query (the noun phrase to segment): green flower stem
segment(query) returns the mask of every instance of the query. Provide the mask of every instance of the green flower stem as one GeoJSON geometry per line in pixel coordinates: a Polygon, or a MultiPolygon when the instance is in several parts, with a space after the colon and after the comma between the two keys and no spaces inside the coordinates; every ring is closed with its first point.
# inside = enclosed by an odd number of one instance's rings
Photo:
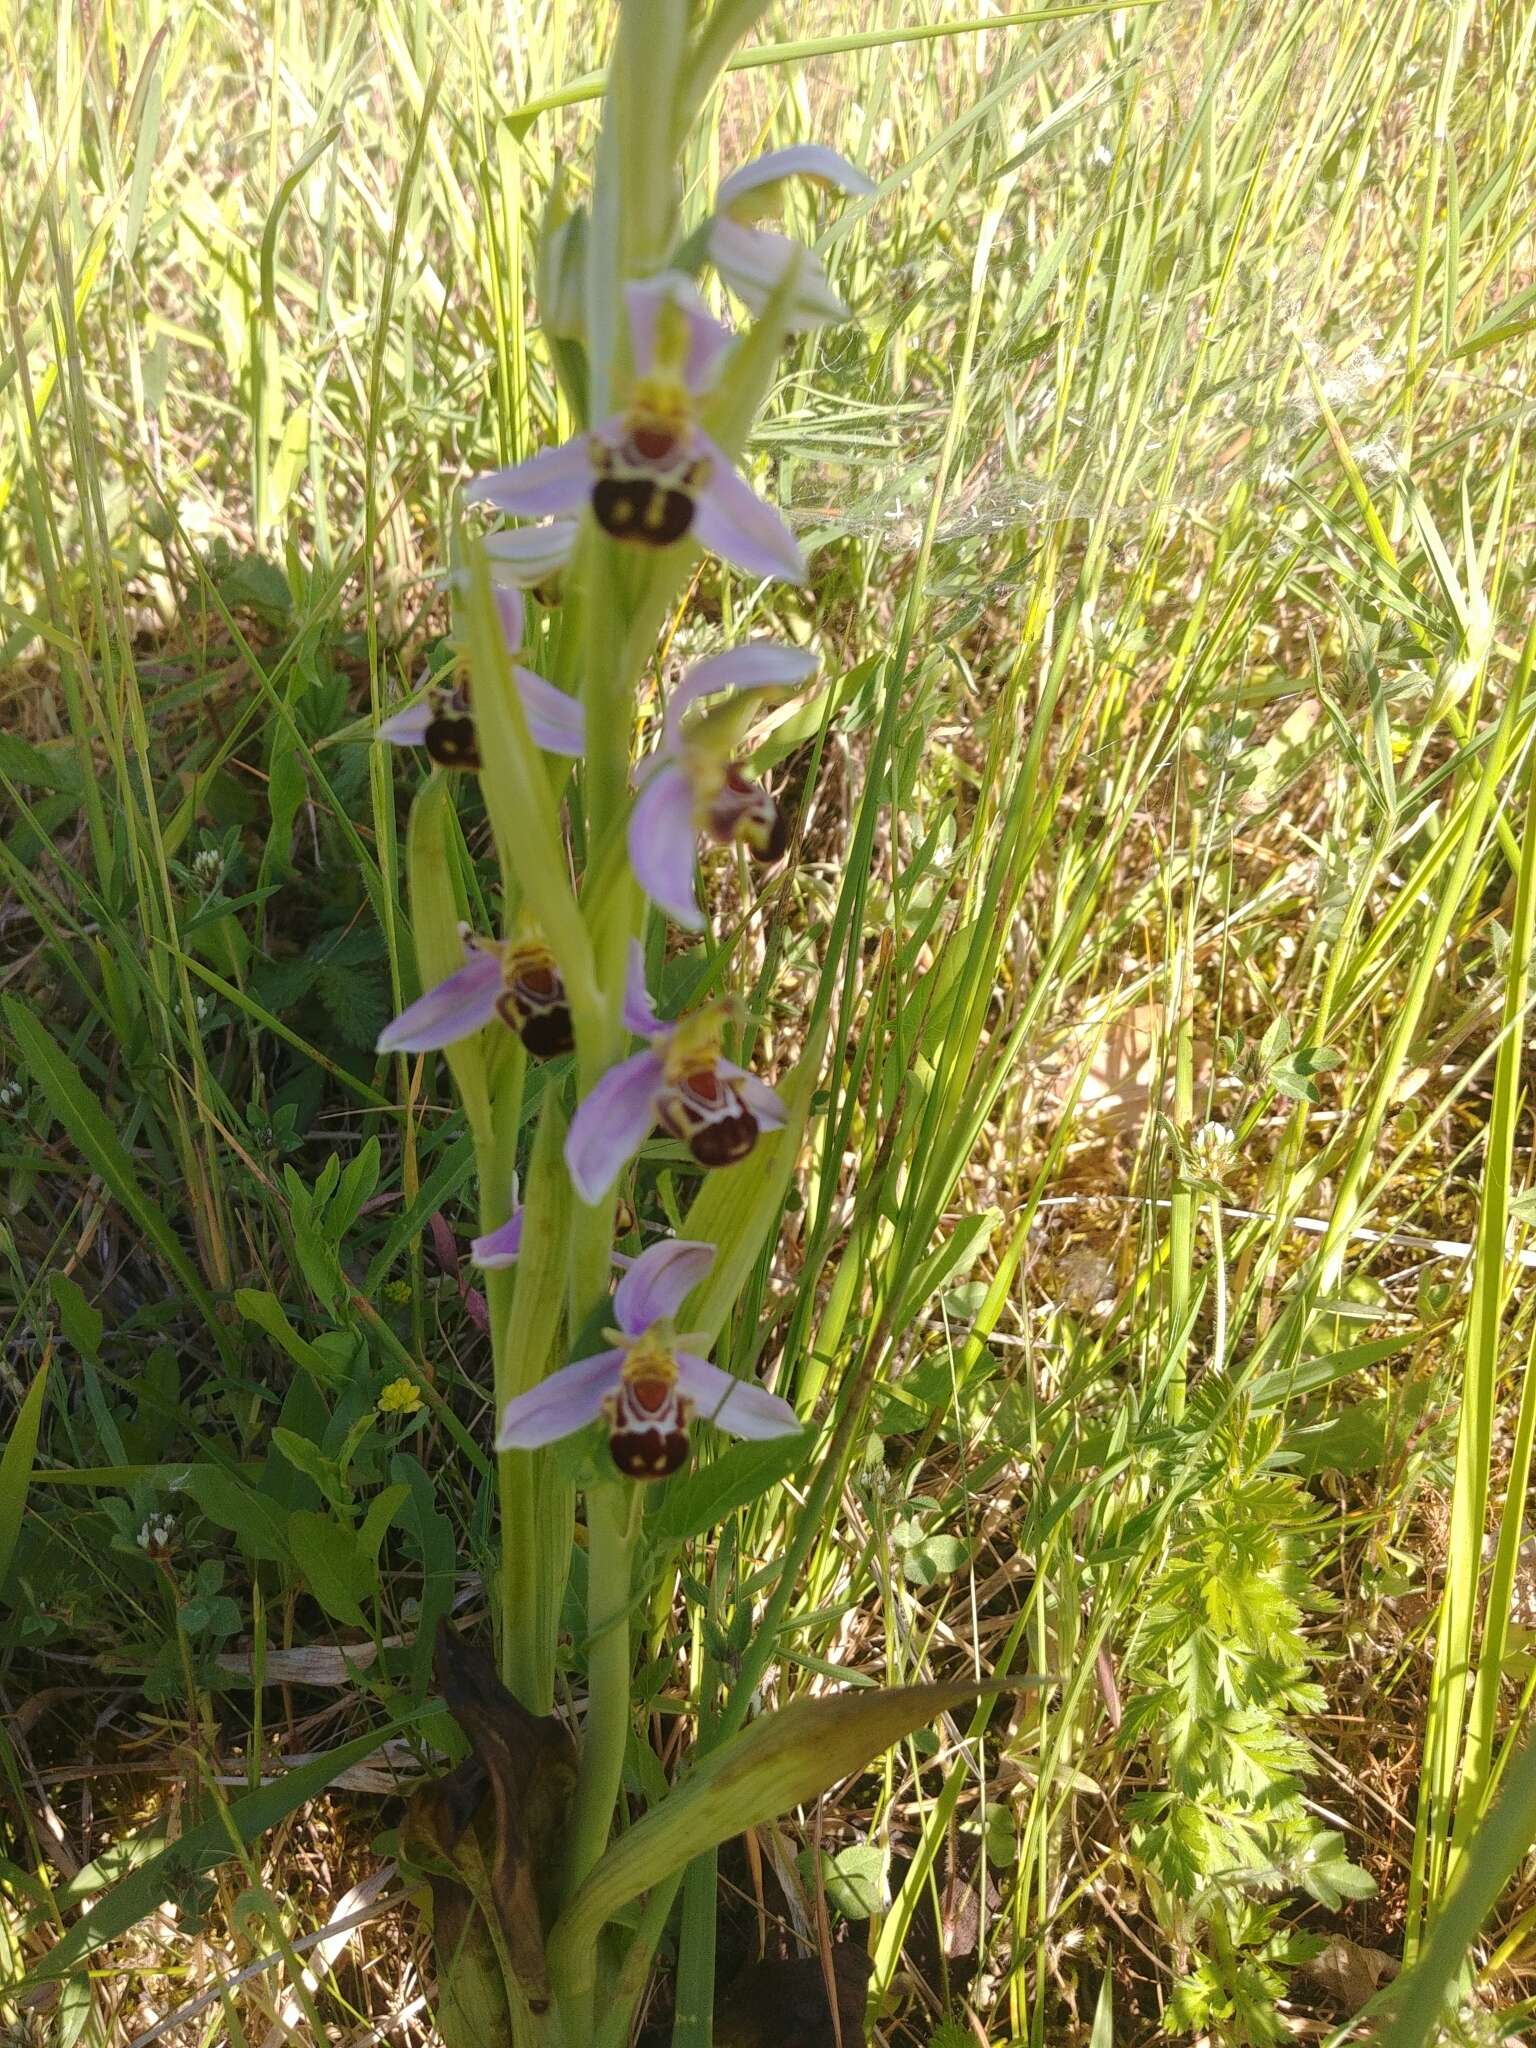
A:
{"type": "MultiPolygon", "coordinates": [[[[527,1518],[526,1473],[508,1453],[497,1456],[497,1494],[500,1541],[499,1593],[501,1605],[499,1664],[502,1682],[529,1704],[523,1685],[528,1659],[526,1607],[519,1601],[517,1564],[527,1518]]],[[[488,1143],[477,1147],[480,1229],[486,1235],[508,1221],[526,1062],[520,1049],[491,1095],[491,1131],[488,1143]]],[[[508,1335],[516,1279],[515,1268],[484,1272],[482,1281],[492,1341],[493,1365],[493,1422],[516,1390],[508,1335]]]]}
{"type": "MultiPolygon", "coordinates": [[[[631,1656],[630,1617],[632,1557],[639,1524],[640,1492],[632,1484],[614,1484],[588,1493],[588,1608],[591,1632],[588,1647],[588,1702],[577,1785],[571,1812],[564,1896],[569,1900],[602,1856],[609,1840],[631,1723],[631,1656]]],[[[591,1978],[584,1992],[565,1986],[561,1993],[573,2039],[592,2040],[591,1978]]]]}

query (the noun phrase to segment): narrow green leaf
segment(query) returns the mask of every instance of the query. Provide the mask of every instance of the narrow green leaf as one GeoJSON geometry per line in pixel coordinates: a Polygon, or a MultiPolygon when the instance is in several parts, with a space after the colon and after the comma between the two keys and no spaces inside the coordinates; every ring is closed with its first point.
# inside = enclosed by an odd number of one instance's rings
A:
{"type": "Polygon", "coordinates": [[[747,1160],[709,1175],[689,1210],[682,1235],[716,1246],[716,1258],[707,1278],[682,1307],[678,1326],[714,1339],[742,1289],[766,1241],[775,1228],[793,1175],[819,1074],[827,1026],[825,1017],[806,1045],[794,1071],[777,1086],[787,1112],[785,1127],[760,1142],[747,1160]]]}
{"type": "MultiPolygon", "coordinates": [[[[464,953],[458,927],[467,917],[458,857],[460,841],[449,775],[438,772],[422,785],[413,801],[407,833],[407,865],[416,966],[423,989],[435,986],[463,965],[464,953]]],[[[443,1053],[477,1144],[489,1142],[490,1124],[485,1059],[481,1034],[445,1048],[443,1053]]]]}
{"type": "Polygon", "coordinates": [[[669,1482],[658,1510],[647,1519],[647,1530],[663,1542],[684,1542],[706,1532],[789,1476],[806,1459],[814,1441],[808,1435],[737,1444],[710,1461],[669,1482]]]}
{"type": "Polygon", "coordinates": [[[0,1454],[0,1589],[4,1586],[21,1529],[36,1450],[52,1354],[50,1349],[43,1357],[0,1454]]]}
{"type": "Polygon", "coordinates": [[[85,1359],[94,1360],[98,1357],[104,1330],[104,1318],[87,1300],[79,1285],[63,1273],[55,1273],[51,1279],[51,1286],[58,1312],[61,1332],[70,1345],[85,1359]]]}
{"type": "Polygon", "coordinates": [[[598,993],[590,939],[572,891],[554,796],[544,761],[533,740],[514,681],[483,548],[469,550],[469,585],[465,600],[474,689],[475,731],[483,765],[480,786],[489,810],[504,871],[516,879],[528,907],[559,964],[576,1019],[597,1009],[598,993]]]}
{"type": "Polygon", "coordinates": [[[131,1160],[104,1108],[50,1033],[19,1000],[4,998],[4,1012],[29,1074],[36,1081],[49,1106],[91,1166],[99,1174],[145,1237],[151,1240],[177,1278],[213,1321],[212,1303],[162,1210],[142,1187],[131,1160]]]}

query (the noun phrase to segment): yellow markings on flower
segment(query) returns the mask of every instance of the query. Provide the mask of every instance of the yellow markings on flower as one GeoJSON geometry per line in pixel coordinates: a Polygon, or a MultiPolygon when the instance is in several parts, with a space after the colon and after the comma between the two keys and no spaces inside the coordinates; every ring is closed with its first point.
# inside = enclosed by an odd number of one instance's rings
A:
{"type": "Polygon", "coordinates": [[[377,1412],[383,1415],[410,1415],[420,1410],[423,1405],[422,1398],[414,1382],[409,1377],[403,1376],[387,1383],[380,1393],[376,1404],[377,1412]]]}
{"type": "Polygon", "coordinates": [[[693,413],[693,403],[687,387],[681,380],[667,375],[653,374],[635,380],[626,411],[631,419],[643,418],[648,424],[680,430],[688,425],[693,413]]]}
{"type": "Polygon", "coordinates": [[[649,1330],[630,1344],[620,1373],[624,1383],[632,1388],[639,1385],[660,1389],[674,1387],[677,1377],[677,1365],[671,1351],[657,1336],[654,1330],[649,1330]]]}
{"type": "Polygon", "coordinates": [[[674,1084],[704,1072],[713,1072],[720,1060],[729,1006],[714,1002],[680,1019],[672,1028],[665,1054],[664,1071],[666,1082],[674,1084]]]}

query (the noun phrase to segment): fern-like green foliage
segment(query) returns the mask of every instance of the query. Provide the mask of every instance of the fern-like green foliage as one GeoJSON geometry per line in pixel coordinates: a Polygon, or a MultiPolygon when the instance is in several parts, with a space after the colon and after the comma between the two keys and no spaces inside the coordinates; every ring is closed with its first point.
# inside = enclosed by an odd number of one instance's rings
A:
{"type": "Polygon", "coordinates": [[[1155,1483],[1178,1490],[1185,1503],[1173,1519],[1161,1567],[1148,1584],[1144,1622],[1130,1667],[1125,1731],[1149,1756],[1151,1784],[1129,1806],[1134,1851],[1154,1911],[1174,1943],[1182,1972],[1164,2018],[1170,2034],[1203,2034],[1232,2048],[1259,2048],[1286,2035],[1278,2009],[1289,1971],[1317,1949],[1314,1939],[1286,1929],[1278,1895],[1299,1890],[1332,1907],[1373,1890],[1371,1879],[1347,1860],[1340,1836],[1319,1826],[1302,1801],[1308,1753],[1290,1727],[1292,1717],[1321,1709],[1321,1691],[1309,1677],[1305,1619],[1330,1605],[1314,1579],[1321,1539],[1318,1510],[1302,1484],[1283,1467],[1277,1419],[1232,1423],[1217,1413],[1220,1394],[1215,1389],[1192,1410],[1155,1483]]]}

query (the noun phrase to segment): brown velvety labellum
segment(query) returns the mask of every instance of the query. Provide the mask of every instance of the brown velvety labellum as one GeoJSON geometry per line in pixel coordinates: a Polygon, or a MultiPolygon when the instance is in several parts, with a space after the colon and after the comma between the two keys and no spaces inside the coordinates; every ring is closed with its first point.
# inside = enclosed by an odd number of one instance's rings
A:
{"type": "Polygon", "coordinates": [[[738,1162],[750,1154],[758,1135],[757,1117],[742,1102],[732,1082],[707,1067],[685,1076],[662,1097],[656,1111],[661,1128],[688,1145],[698,1163],[708,1167],[720,1167],[738,1162]]]}
{"type": "Polygon", "coordinates": [[[692,1154],[699,1163],[707,1167],[718,1168],[739,1162],[750,1154],[758,1138],[758,1124],[751,1112],[743,1109],[737,1115],[704,1125],[686,1139],[692,1154]]]}
{"type": "Polygon", "coordinates": [[[534,949],[529,957],[509,961],[509,977],[496,1006],[504,1022],[519,1034],[528,1053],[544,1059],[570,1052],[574,1047],[574,1031],[562,978],[551,960],[534,949]]]}
{"type": "Polygon", "coordinates": [[[692,527],[695,507],[691,494],[643,476],[631,477],[601,477],[593,484],[592,501],[594,515],[605,532],[615,540],[657,548],[669,546],[684,538],[692,527]]]}
{"type": "Polygon", "coordinates": [[[470,716],[463,713],[448,713],[435,715],[427,727],[423,743],[430,758],[442,767],[479,770],[481,763],[474,723],[470,716]]]}
{"type": "Polygon", "coordinates": [[[620,1472],[633,1479],[644,1481],[664,1478],[678,1471],[688,1457],[689,1440],[686,1428],[667,1430],[615,1429],[610,1434],[610,1449],[615,1464],[620,1472]]]}
{"type": "Polygon", "coordinates": [[[569,1008],[562,1005],[540,1014],[531,1016],[522,1024],[519,1034],[527,1051],[536,1057],[547,1058],[569,1053],[574,1049],[574,1032],[569,1008]]]}

